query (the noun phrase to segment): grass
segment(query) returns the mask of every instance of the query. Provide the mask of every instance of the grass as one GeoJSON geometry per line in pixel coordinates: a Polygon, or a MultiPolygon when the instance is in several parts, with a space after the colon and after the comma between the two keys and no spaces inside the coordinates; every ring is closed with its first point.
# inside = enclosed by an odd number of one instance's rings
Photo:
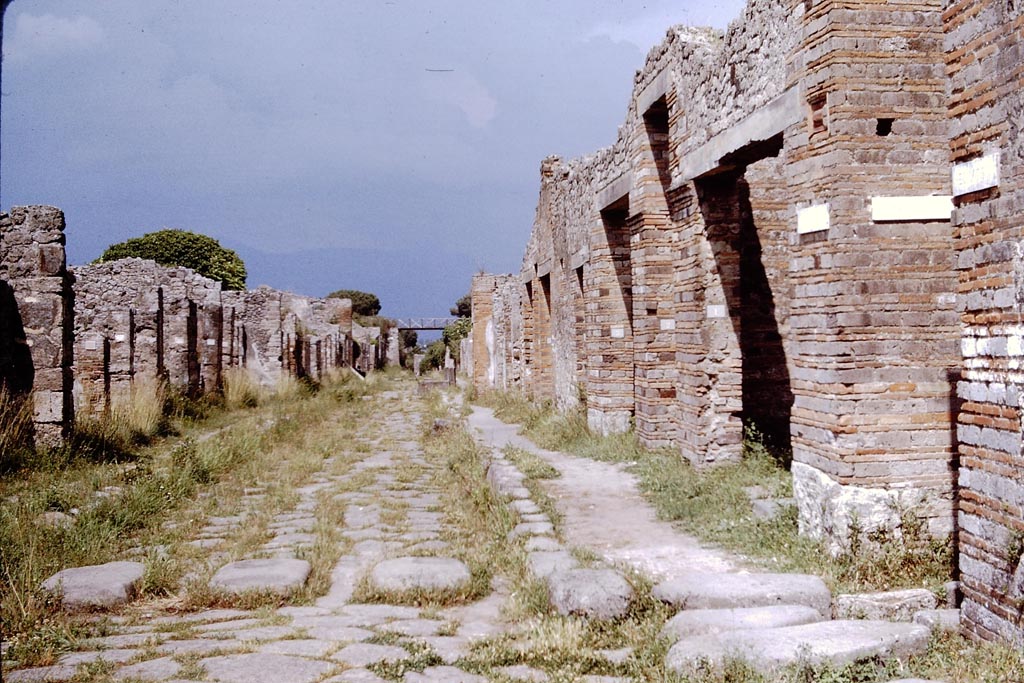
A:
{"type": "MultiPolygon", "coordinates": [[[[324,457],[344,451],[359,419],[350,413],[366,414],[370,405],[350,399],[352,388],[327,383],[316,394],[291,386],[255,410],[213,412],[206,424],[179,418],[182,439],[158,439],[148,446],[134,446],[130,458],[99,462],[75,455],[34,463],[0,478],[0,611],[3,639],[13,645],[8,656],[27,664],[46,665],[86,631],[77,621],[60,613],[52,599],[38,588],[42,580],[61,569],[123,559],[133,547],[167,546],[165,552],[144,554],[143,598],[180,609],[213,601],[194,580],[183,594],[176,584],[188,570],[196,571],[199,553],[186,543],[204,515],[232,512],[244,489],[266,479],[274,482],[258,515],[264,526],[241,525],[235,538],[227,539],[232,559],[239,559],[263,539],[266,519],[290,500],[291,491],[323,466],[324,457]],[[66,513],[70,518],[68,526],[46,524],[44,513],[49,511],[66,513]]],[[[307,556],[313,566],[311,580],[295,601],[308,602],[327,589],[330,569],[341,549],[335,525],[324,516],[317,525],[315,541],[307,556]]],[[[325,505],[323,515],[339,512],[325,505]]],[[[337,467],[345,467],[345,458],[338,458],[337,467]]],[[[358,393],[370,390],[361,384],[358,393]]]]}

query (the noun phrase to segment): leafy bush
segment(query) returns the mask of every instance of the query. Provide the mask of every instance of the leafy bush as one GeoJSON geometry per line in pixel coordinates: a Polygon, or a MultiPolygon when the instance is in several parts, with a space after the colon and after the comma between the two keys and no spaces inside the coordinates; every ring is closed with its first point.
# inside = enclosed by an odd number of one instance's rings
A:
{"type": "Polygon", "coordinates": [[[152,260],[162,265],[187,267],[206,277],[220,281],[228,290],[244,290],[247,274],[244,262],[234,251],[224,248],[214,238],[180,229],[164,229],[109,246],[96,262],[105,262],[134,257],[152,260]]]}

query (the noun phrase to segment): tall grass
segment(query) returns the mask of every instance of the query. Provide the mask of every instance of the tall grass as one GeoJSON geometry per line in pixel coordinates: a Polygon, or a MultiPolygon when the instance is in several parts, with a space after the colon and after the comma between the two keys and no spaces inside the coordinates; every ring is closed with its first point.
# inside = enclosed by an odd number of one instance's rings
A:
{"type": "Polygon", "coordinates": [[[225,405],[228,409],[247,408],[255,407],[266,401],[269,392],[267,388],[263,386],[249,369],[242,367],[231,367],[224,372],[224,397],[225,405]]]}
{"type": "Polygon", "coordinates": [[[32,409],[31,400],[14,396],[0,385],[0,473],[17,468],[22,461],[26,452],[32,449],[32,409]]]}

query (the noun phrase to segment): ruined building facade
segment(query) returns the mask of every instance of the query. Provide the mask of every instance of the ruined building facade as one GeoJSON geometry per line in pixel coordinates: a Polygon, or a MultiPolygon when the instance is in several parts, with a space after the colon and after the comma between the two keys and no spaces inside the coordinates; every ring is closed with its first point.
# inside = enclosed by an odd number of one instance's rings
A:
{"type": "Polygon", "coordinates": [[[192,396],[221,391],[228,368],[244,368],[258,381],[269,386],[285,376],[319,379],[334,368],[375,369],[385,361],[378,330],[355,324],[350,300],[313,298],[263,287],[247,291],[224,291],[220,283],[181,267],[165,267],[151,261],[134,258],[70,268],[65,263],[64,213],[54,207],[28,206],[0,213],[0,389],[30,399],[35,438],[38,445],[58,445],[74,423],[76,413],[96,416],[110,410],[112,401],[129,398],[131,389],[141,376],[163,380],[172,390],[192,396]]]}
{"type": "Polygon", "coordinates": [[[917,514],[935,535],[955,534],[959,547],[965,629],[978,637],[1020,639],[1024,572],[1015,540],[1024,536],[1024,474],[1018,389],[1021,385],[1024,209],[1024,67],[1022,3],[1015,0],[885,2],[813,0],[753,0],[725,34],[674,27],[637,74],[625,121],[613,145],[579,160],[544,159],[537,212],[520,274],[473,278],[473,380],[477,389],[516,389],[566,410],[581,407],[597,433],[634,429],[644,445],[673,447],[698,467],[737,460],[745,428],[754,428],[779,449],[793,450],[792,474],[801,530],[843,548],[853,528],[896,527],[901,513],[917,514]]]}

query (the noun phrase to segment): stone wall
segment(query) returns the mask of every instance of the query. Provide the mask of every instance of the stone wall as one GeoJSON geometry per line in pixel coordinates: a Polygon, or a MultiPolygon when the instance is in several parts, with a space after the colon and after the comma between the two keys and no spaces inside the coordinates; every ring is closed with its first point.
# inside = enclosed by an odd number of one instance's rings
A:
{"type": "MultiPolygon", "coordinates": [[[[36,440],[42,445],[58,445],[73,422],[76,409],[87,415],[108,412],[115,397],[128,396],[138,377],[161,378],[173,389],[191,397],[222,390],[226,368],[242,366],[267,385],[287,375],[319,379],[333,368],[352,366],[354,352],[351,301],[311,298],[263,287],[245,292],[223,291],[221,285],[186,268],[162,266],[139,258],[69,268],[65,266],[63,213],[53,207],[16,207],[0,217],[0,385],[16,396],[32,398],[36,440]]],[[[367,333],[363,335],[372,369],[382,363],[367,333]]]]}
{"type": "Polygon", "coordinates": [[[963,598],[962,623],[969,634],[1024,643],[1021,617],[1024,594],[1024,458],[1021,451],[1022,359],[1024,355],[1024,246],[1024,51],[1024,6],[1019,2],[962,0],[947,3],[944,13],[954,197],[953,232],[960,292],[958,298],[963,366],[957,393],[959,412],[957,431],[960,459],[958,509],[959,566],[963,598]]]}
{"type": "MultiPolygon", "coordinates": [[[[675,26],[649,54],[613,145],[571,162],[552,157],[542,161],[537,213],[518,278],[473,299],[480,326],[494,330],[488,361],[475,361],[476,386],[513,388],[570,410],[583,398],[590,428],[603,434],[632,428],[647,446],[671,446],[697,466],[738,460],[745,430],[754,430],[782,452],[791,451],[801,530],[841,550],[853,528],[899,532],[900,515],[917,515],[936,536],[952,533],[957,453],[954,432],[959,351],[957,255],[952,246],[949,122],[943,6],[936,0],[914,3],[754,0],[724,34],[675,26]]],[[[475,343],[487,333],[474,329],[475,343]]]]}
{"type": "Polygon", "coordinates": [[[55,445],[59,442],[73,419],[71,395],[73,352],[72,343],[71,277],[66,268],[64,245],[64,216],[58,209],[42,206],[14,207],[9,213],[0,213],[0,386],[17,398],[31,400],[36,442],[42,445],[55,445]]]}

